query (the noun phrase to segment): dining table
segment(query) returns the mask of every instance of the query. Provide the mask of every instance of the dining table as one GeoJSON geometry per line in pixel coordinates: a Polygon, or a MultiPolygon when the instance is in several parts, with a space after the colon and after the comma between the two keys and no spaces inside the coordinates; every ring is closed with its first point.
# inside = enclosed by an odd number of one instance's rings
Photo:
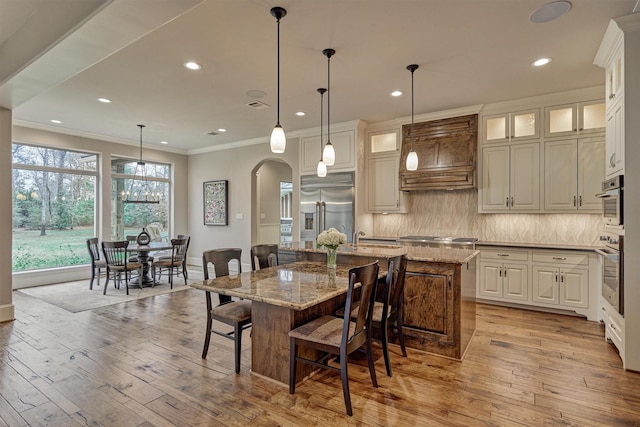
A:
{"type": "Polygon", "coordinates": [[[155,283],[153,279],[150,275],[150,270],[151,252],[167,250],[172,250],[172,246],[171,242],[150,242],[149,244],[143,245],[135,243],[130,243],[127,247],[126,251],[130,253],[136,253],[139,261],[143,266],[143,271],[141,276],[132,278],[129,285],[137,285],[141,287],[153,286],[155,283]]]}
{"type": "MultiPolygon", "coordinates": [[[[300,261],[258,270],[220,277],[191,284],[193,288],[252,301],[251,358],[251,373],[286,386],[289,384],[289,366],[290,360],[288,331],[323,315],[333,315],[338,308],[344,306],[349,280],[348,269],[364,264],[355,257],[352,263],[339,264],[334,268],[329,268],[325,262],[311,261],[300,261]]],[[[304,364],[296,372],[296,382],[301,381],[315,370],[313,366],[304,364]]],[[[314,351],[300,349],[300,356],[313,357],[314,351]]],[[[386,270],[380,269],[380,278],[386,277],[386,270]]]]}

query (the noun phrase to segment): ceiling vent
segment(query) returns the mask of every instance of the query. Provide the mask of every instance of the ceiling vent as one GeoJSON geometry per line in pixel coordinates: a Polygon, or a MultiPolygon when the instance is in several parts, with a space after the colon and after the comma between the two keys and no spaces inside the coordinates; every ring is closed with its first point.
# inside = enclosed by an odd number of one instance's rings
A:
{"type": "Polygon", "coordinates": [[[220,134],[219,133],[215,131],[209,131],[211,132],[207,132],[206,135],[212,136],[216,136],[220,134]]]}
{"type": "Polygon", "coordinates": [[[246,105],[252,108],[260,110],[263,109],[269,108],[269,105],[266,104],[259,101],[253,101],[246,104],[246,105]]]}

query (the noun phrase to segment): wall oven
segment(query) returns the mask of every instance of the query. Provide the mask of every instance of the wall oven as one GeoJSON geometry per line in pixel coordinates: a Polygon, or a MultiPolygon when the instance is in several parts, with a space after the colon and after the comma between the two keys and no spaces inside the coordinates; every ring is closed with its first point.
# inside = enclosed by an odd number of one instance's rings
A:
{"type": "Polygon", "coordinates": [[[622,315],[624,315],[624,274],[623,270],[624,261],[623,248],[624,236],[610,234],[606,234],[600,238],[604,243],[604,247],[595,251],[603,257],[603,270],[602,293],[603,298],[616,310],[622,315]]]}
{"type": "Polygon", "coordinates": [[[623,180],[623,175],[619,175],[602,183],[602,193],[596,195],[597,197],[602,198],[603,204],[603,216],[606,224],[612,226],[623,226],[623,193],[624,189],[623,180]]]}

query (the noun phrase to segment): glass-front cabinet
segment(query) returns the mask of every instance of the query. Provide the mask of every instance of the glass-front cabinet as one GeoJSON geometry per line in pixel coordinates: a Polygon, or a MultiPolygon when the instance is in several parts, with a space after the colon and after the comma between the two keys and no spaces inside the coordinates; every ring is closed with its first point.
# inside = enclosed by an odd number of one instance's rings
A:
{"type": "Polygon", "coordinates": [[[539,139],[539,109],[525,110],[527,111],[512,112],[487,116],[483,118],[484,133],[484,143],[504,142],[520,140],[535,139],[539,139]]]}
{"type": "Polygon", "coordinates": [[[553,137],[572,136],[603,132],[606,124],[605,104],[603,100],[592,101],[566,104],[548,107],[545,108],[545,137],[553,137]]]}

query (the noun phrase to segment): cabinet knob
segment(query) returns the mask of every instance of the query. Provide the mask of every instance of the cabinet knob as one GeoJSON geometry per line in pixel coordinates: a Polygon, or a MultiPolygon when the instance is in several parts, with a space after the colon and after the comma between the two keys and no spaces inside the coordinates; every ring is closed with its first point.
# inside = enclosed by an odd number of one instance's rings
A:
{"type": "Polygon", "coordinates": [[[508,257],[509,255],[510,254],[498,253],[497,256],[504,257],[508,257]]]}
{"type": "Polygon", "coordinates": [[[509,197],[506,197],[506,207],[509,207],[509,197]]]}
{"type": "Polygon", "coordinates": [[[566,257],[554,257],[551,259],[563,261],[566,260],[566,257]]]}
{"type": "Polygon", "coordinates": [[[581,207],[583,204],[582,199],[582,195],[580,195],[579,198],[579,206],[581,207]]]}
{"type": "Polygon", "coordinates": [[[576,204],[576,197],[574,194],[573,199],[573,205],[575,208],[576,204]]]}

